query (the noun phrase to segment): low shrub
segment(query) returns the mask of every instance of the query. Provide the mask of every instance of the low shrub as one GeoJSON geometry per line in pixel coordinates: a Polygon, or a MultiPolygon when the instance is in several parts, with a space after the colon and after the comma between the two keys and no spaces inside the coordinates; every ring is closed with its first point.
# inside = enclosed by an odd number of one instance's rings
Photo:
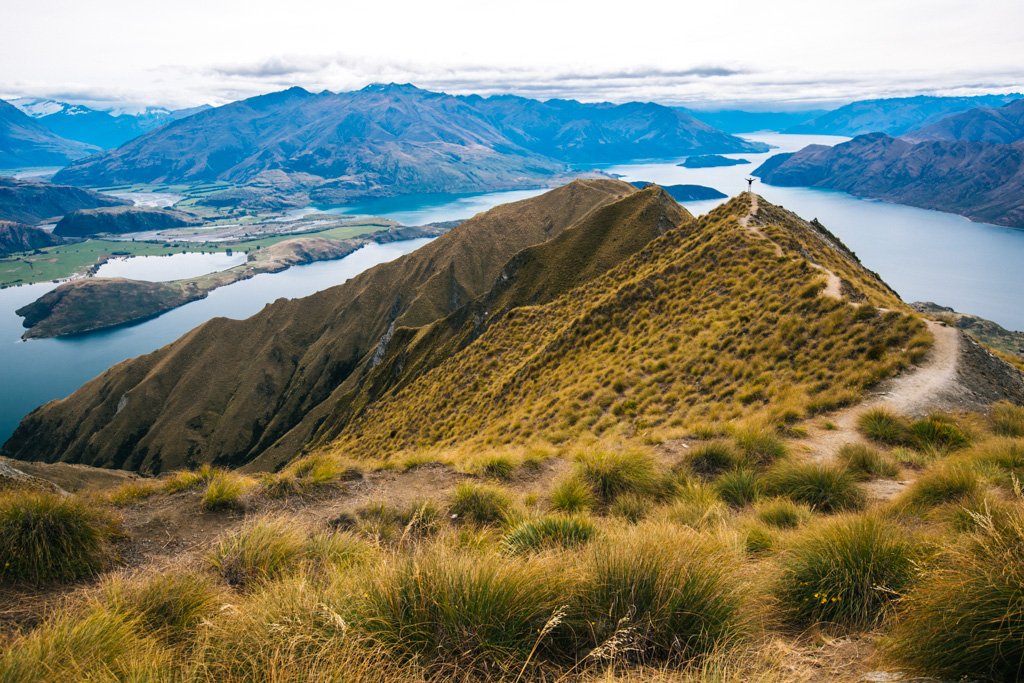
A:
{"type": "Polygon", "coordinates": [[[798,504],[786,498],[775,498],[759,502],[755,507],[757,519],[766,525],[781,529],[790,529],[798,527],[812,516],[811,510],[806,506],[798,504]]]}
{"type": "Polygon", "coordinates": [[[783,462],[772,468],[763,479],[766,493],[773,496],[784,496],[796,502],[806,504],[814,510],[827,513],[860,508],[864,503],[865,497],[850,474],[840,468],[814,463],[783,462]]]}
{"type": "Polygon", "coordinates": [[[291,572],[298,568],[305,555],[305,534],[294,525],[284,520],[263,517],[253,520],[238,530],[223,535],[207,558],[210,564],[230,585],[245,586],[273,579],[291,572]]]}
{"type": "Polygon", "coordinates": [[[579,517],[557,516],[547,516],[524,521],[514,527],[504,536],[503,546],[510,553],[534,552],[552,548],[570,548],[582,545],[590,541],[596,535],[596,527],[589,521],[579,517]]]}
{"type": "Polygon", "coordinates": [[[725,547],[695,532],[655,523],[648,523],[608,536],[593,545],[587,556],[573,614],[576,632],[585,639],[586,644],[608,658],[633,658],[643,660],[692,660],[731,643],[744,635],[747,629],[746,588],[735,572],[739,559],[725,547]]]}
{"type": "Polygon", "coordinates": [[[505,491],[497,487],[468,483],[462,483],[455,489],[449,511],[459,521],[480,525],[491,525],[502,524],[507,521],[514,508],[512,500],[505,491]]]}
{"type": "Polygon", "coordinates": [[[875,478],[893,478],[898,475],[899,469],[895,462],[877,449],[867,445],[859,444],[847,444],[842,446],[838,454],[838,458],[848,472],[855,478],[861,480],[867,480],[875,478]]]}
{"type": "Polygon", "coordinates": [[[865,412],[858,417],[858,427],[862,434],[869,439],[890,446],[906,445],[911,441],[910,424],[906,419],[884,408],[875,408],[865,412]]]}
{"type": "Polygon", "coordinates": [[[1024,437],[1024,406],[1020,406],[1005,401],[992,404],[989,420],[993,432],[998,435],[1010,437],[1024,437]]]}
{"type": "Polygon", "coordinates": [[[720,498],[733,507],[743,507],[752,503],[760,496],[761,490],[760,477],[751,469],[739,468],[721,475],[714,483],[714,488],[720,498]]]}
{"type": "Polygon", "coordinates": [[[1024,539],[1024,509],[1018,504],[1015,511],[1003,519],[983,517],[979,530],[950,549],[942,560],[924,574],[921,581],[901,603],[899,619],[887,643],[887,652],[903,666],[925,675],[951,680],[1019,681],[1024,670],[1024,539]]]}
{"type": "Polygon", "coordinates": [[[0,584],[23,583],[35,584],[72,581],[94,575],[114,563],[115,551],[112,542],[117,532],[116,521],[108,514],[74,496],[63,496],[53,493],[14,492],[0,495],[0,584]]]}
{"type": "Polygon", "coordinates": [[[595,496],[587,485],[577,477],[568,477],[556,484],[550,495],[550,506],[553,510],[569,514],[575,514],[590,510],[596,502],[595,496]]]}
{"type": "Polygon", "coordinates": [[[915,574],[915,563],[922,557],[923,547],[904,529],[875,515],[857,515],[831,519],[805,531],[780,557],[781,573],[775,591],[789,621],[800,626],[829,623],[860,629],[873,628],[888,614],[894,602],[910,584],[915,574]]]}

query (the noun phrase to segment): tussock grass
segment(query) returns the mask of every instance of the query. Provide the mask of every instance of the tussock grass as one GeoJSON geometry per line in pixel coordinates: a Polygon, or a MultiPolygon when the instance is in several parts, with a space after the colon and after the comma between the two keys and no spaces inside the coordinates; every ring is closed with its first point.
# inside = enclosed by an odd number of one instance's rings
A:
{"type": "Polygon", "coordinates": [[[858,419],[858,428],[865,437],[874,441],[891,446],[907,445],[910,441],[910,425],[908,420],[884,408],[875,408],[860,415],[858,419]]]}
{"type": "Polygon", "coordinates": [[[445,523],[445,513],[439,505],[430,499],[411,503],[402,507],[398,507],[382,502],[371,503],[358,509],[355,516],[344,520],[340,518],[336,519],[333,524],[336,528],[357,531],[381,541],[389,542],[407,539],[422,539],[438,532],[445,523]]]}
{"type": "Polygon", "coordinates": [[[684,462],[693,473],[705,477],[712,477],[740,466],[743,462],[743,457],[731,443],[719,440],[697,445],[691,449],[685,458],[684,462]]]}
{"type": "Polygon", "coordinates": [[[608,509],[608,513],[613,516],[621,518],[630,523],[635,523],[647,517],[650,513],[654,506],[654,502],[650,498],[634,493],[628,493],[616,497],[608,509]]]}
{"type": "Polygon", "coordinates": [[[920,513],[941,505],[965,500],[979,493],[982,483],[976,472],[966,464],[957,462],[949,464],[924,473],[895,501],[897,506],[912,512],[920,513]]]}
{"type": "Polygon", "coordinates": [[[876,515],[866,514],[830,519],[806,530],[780,558],[781,573],[775,592],[790,621],[799,626],[828,623],[859,629],[868,629],[878,625],[890,611],[893,603],[911,583],[915,574],[915,563],[922,557],[923,547],[907,530],[876,515]]]}
{"type": "Polygon", "coordinates": [[[116,555],[112,541],[118,531],[115,519],[100,508],[89,504],[79,498],[51,493],[12,492],[0,495],[0,584],[66,582],[94,575],[114,562],[116,555]]]}
{"type": "Polygon", "coordinates": [[[760,501],[755,507],[755,513],[758,520],[769,526],[781,529],[792,529],[799,526],[811,518],[812,512],[808,506],[799,504],[786,498],[774,498],[760,501]]]}
{"type": "Polygon", "coordinates": [[[245,509],[243,496],[252,484],[250,480],[233,473],[218,472],[208,480],[206,488],[200,500],[200,507],[204,510],[211,512],[245,509]]]}
{"type": "Polygon", "coordinates": [[[865,500],[863,492],[859,489],[853,477],[841,468],[812,463],[782,462],[770,469],[764,479],[765,492],[769,495],[786,497],[798,503],[806,504],[814,510],[827,513],[860,508],[865,500]]]}
{"type": "Polygon", "coordinates": [[[0,679],[6,683],[67,683],[71,681],[175,681],[178,676],[169,652],[162,650],[154,640],[138,635],[139,624],[113,612],[96,609],[83,614],[71,611],[61,612],[30,633],[14,639],[0,656],[0,679]]]}
{"type": "Polygon", "coordinates": [[[674,493],[674,482],[668,473],[662,470],[651,455],[643,451],[632,449],[614,450],[596,449],[580,454],[577,458],[576,474],[591,490],[597,499],[605,505],[612,503],[618,496],[629,493],[657,500],[666,500],[674,493]]]}
{"type": "Polygon", "coordinates": [[[982,442],[973,447],[965,456],[964,460],[977,470],[989,473],[995,482],[1014,494],[1024,481],[1024,439],[1014,439],[1002,437],[997,437],[982,442]]]}
{"type": "Polygon", "coordinates": [[[419,658],[431,667],[452,666],[464,674],[474,672],[511,673],[523,665],[552,615],[560,611],[572,592],[565,576],[552,562],[528,557],[511,559],[492,553],[470,554],[435,545],[409,556],[398,557],[377,571],[357,606],[357,623],[374,640],[401,661],[419,658]]]}
{"type": "Polygon", "coordinates": [[[936,451],[944,453],[963,448],[969,445],[971,441],[970,436],[950,417],[939,414],[932,414],[927,417],[913,422],[910,426],[910,433],[912,441],[919,449],[936,451]]]}
{"type": "Polygon", "coordinates": [[[700,530],[710,529],[724,522],[729,514],[729,510],[712,486],[703,483],[691,482],[682,486],[677,500],[667,507],[663,513],[664,518],[674,523],[700,530]]]}
{"type": "Polygon", "coordinates": [[[215,614],[220,606],[227,601],[223,592],[208,575],[186,570],[172,570],[153,572],[137,576],[115,575],[105,580],[100,589],[99,601],[105,609],[122,616],[135,624],[139,632],[173,644],[181,644],[193,639],[199,623],[215,614]]]}
{"type": "Polygon", "coordinates": [[[172,494],[199,488],[208,482],[219,471],[207,464],[205,464],[195,470],[182,470],[174,473],[163,481],[163,487],[165,492],[172,494]]]}
{"type": "Polygon", "coordinates": [[[993,404],[989,417],[989,422],[992,430],[995,434],[1008,437],[1024,437],[1024,406],[1017,406],[1005,401],[993,404]]]}
{"type": "Polygon", "coordinates": [[[255,519],[236,531],[230,532],[222,536],[208,557],[208,562],[229,585],[245,586],[270,580],[294,571],[299,565],[305,554],[305,534],[295,525],[285,520],[264,517],[255,519]]]}
{"type": "Polygon", "coordinates": [[[596,498],[591,490],[580,478],[574,476],[563,479],[555,485],[550,494],[550,506],[553,510],[569,514],[574,514],[588,511],[596,504],[596,498]]]}
{"type": "Polygon", "coordinates": [[[980,529],[948,550],[940,562],[925,574],[920,583],[900,604],[900,618],[887,644],[887,651],[899,664],[922,674],[948,679],[977,679],[997,681],[1019,680],[1024,669],[1024,510],[1018,503],[1013,513],[1002,519],[988,515],[979,516],[980,529]]]}
{"type": "Polygon", "coordinates": [[[124,484],[108,495],[107,499],[113,506],[122,507],[132,505],[148,499],[162,491],[163,487],[158,481],[151,479],[142,479],[124,484]]]}
{"type": "Polygon", "coordinates": [[[262,492],[269,498],[287,498],[291,496],[309,495],[321,490],[338,486],[343,482],[359,478],[363,475],[358,469],[344,462],[342,458],[322,453],[318,453],[298,459],[276,474],[266,475],[260,480],[262,492]]]}
{"type": "Polygon", "coordinates": [[[511,479],[515,472],[516,466],[514,461],[510,456],[494,455],[485,459],[480,465],[480,470],[481,474],[487,477],[500,480],[507,480],[511,479]]]}
{"type": "Polygon", "coordinates": [[[692,531],[660,523],[649,523],[607,536],[592,546],[585,563],[579,591],[579,601],[572,613],[576,632],[607,659],[658,660],[692,660],[744,636],[747,632],[746,587],[733,570],[738,560],[728,548],[692,531]]]}
{"type": "Polygon", "coordinates": [[[535,519],[526,520],[513,527],[503,538],[503,547],[512,554],[539,551],[552,548],[572,548],[588,543],[598,532],[593,523],[581,517],[557,516],[547,516],[535,519]]]}
{"type": "Polygon", "coordinates": [[[891,457],[870,446],[861,444],[847,444],[842,446],[838,454],[839,461],[854,478],[861,480],[869,480],[875,478],[895,478],[900,470],[891,457]]]}
{"type": "Polygon", "coordinates": [[[765,466],[785,457],[787,451],[784,443],[774,432],[766,428],[739,430],[734,437],[737,445],[748,463],[757,466],[765,466]]]}
{"type": "Polygon", "coordinates": [[[769,553],[775,549],[779,542],[778,533],[770,527],[757,523],[749,524],[743,529],[743,539],[744,549],[747,554],[754,555],[761,555],[769,553]]]}
{"type": "Polygon", "coordinates": [[[752,503],[760,497],[762,489],[760,478],[753,470],[745,468],[738,468],[721,475],[714,483],[714,488],[720,498],[730,505],[737,508],[746,506],[752,503]]]}
{"type": "Polygon", "coordinates": [[[463,483],[458,486],[453,495],[449,510],[460,521],[478,525],[500,525],[508,521],[514,512],[515,506],[510,496],[502,489],[498,487],[471,483],[463,483]]]}

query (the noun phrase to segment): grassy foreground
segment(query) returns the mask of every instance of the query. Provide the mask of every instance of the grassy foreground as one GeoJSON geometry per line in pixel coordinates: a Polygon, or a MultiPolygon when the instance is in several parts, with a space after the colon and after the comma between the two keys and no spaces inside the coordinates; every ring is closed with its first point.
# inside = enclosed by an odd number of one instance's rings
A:
{"type": "Polygon", "coordinates": [[[402,461],[353,462],[323,453],[298,460],[277,474],[250,477],[207,467],[137,482],[85,498],[11,492],[0,498],[0,533],[5,557],[22,559],[0,574],[4,594],[15,601],[49,591],[68,596],[18,626],[9,623],[0,662],[0,681],[237,681],[618,680],[715,681],[852,680],[873,669],[950,679],[1017,680],[1024,665],[1024,408],[1000,404],[989,414],[934,415],[916,420],[877,411],[861,422],[864,442],[847,448],[834,461],[811,465],[797,451],[800,441],[769,430],[723,427],[716,438],[687,437],[684,452],[623,441],[583,440],[562,448],[423,453],[402,461]],[[168,504],[221,530],[194,550],[159,562],[147,561],[116,519],[137,520],[168,504]],[[422,497],[360,498],[361,478],[383,477],[404,488],[432,467],[451,479],[422,497]],[[893,477],[910,483],[894,498],[871,497],[870,484],[893,477]],[[837,642],[861,643],[857,662],[830,648],[837,642]]]}

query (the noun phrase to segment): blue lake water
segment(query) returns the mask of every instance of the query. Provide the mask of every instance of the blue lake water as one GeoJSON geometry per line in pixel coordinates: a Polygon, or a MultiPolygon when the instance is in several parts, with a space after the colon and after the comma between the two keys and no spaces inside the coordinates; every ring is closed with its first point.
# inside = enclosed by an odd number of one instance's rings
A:
{"type": "MultiPolygon", "coordinates": [[[[803,188],[781,188],[756,183],[754,191],[808,219],[817,218],[856,252],[867,267],[876,271],[908,301],[928,300],[988,318],[1012,329],[1024,329],[1024,231],[977,223],[955,215],[856,198],[843,193],[803,188]]],[[[67,339],[20,342],[21,320],[12,312],[54,286],[48,283],[0,290],[0,436],[4,441],[24,414],[43,402],[63,396],[117,362],[158,348],[214,316],[245,318],[277,298],[304,296],[340,283],[371,266],[412,251],[427,240],[413,240],[385,245],[370,245],[341,260],[291,268],[280,273],[263,275],[213,291],[210,296],[141,324],[67,339]]],[[[725,155],[750,160],[748,164],[720,168],[690,169],[677,166],[684,158],[609,165],[601,168],[628,181],[650,181],[665,185],[694,184],[713,187],[731,196],[746,189],[745,178],[771,154],[799,149],[809,143],[836,144],[847,139],[833,136],[783,135],[763,132],[744,135],[776,146],[770,153],[725,155]]],[[[468,218],[495,205],[535,196],[544,189],[469,195],[425,195],[390,198],[339,207],[316,207],[330,212],[384,216],[412,225],[468,218]]],[[[684,203],[693,214],[705,213],[725,200],[684,203]]]]}
{"type": "Polygon", "coordinates": [[[0,442],[6,440],[24,415],[44,402],[67,395],[85,382],[120,361],[155,350],[209,319],[219,316],[241,319],[250,316],[277,299],[302,297],[341,283],[374,265],[392,260],[427,243],[430,239],[416,239],[385,244],[370,244],[342,259],[297,266],[278,273],[264,274],[212,291],[207,298],[193,302],[140,324],[67,338],[20,341],[24,329],[15,310],[39,297],[56,285],[47,283],[0,289],[0,442]]]}
{"type": "Polygon", "coordinates": [[[230,254],[223,252],[207,253],[192,252],[159,256],[143,256],[111,258],[98,269],[95,276],[106,278],[124,278],[154,282],[169,281],[200,276],[205,274],[228,269],[246,262],[248,255],[242,252],[230,254]]]}

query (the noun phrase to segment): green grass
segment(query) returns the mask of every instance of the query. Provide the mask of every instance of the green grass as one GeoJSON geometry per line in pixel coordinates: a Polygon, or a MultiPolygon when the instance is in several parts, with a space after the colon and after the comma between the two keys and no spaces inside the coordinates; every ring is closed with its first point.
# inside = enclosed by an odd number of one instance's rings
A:
{"type": "Polygon", "coordinates": [[[952,463],[924,473],[896,500],[896,504],[915,512],[924,512],[934,507],[967,499],[978,493],[982,483],[976,472],[968,465],[961,463],[952,463]]]}
{"type": "Polygon", "coordinates": [[[223,471],[212,468],[210,465],[204,465],[195,470],[181,470],[174,473],[167,478],[163,480],[163,487],[165,492],[172,494],[196,489],[207,483],[218,473],[223,471]]]}
{"type": "Polygon", "coordinates": [[[864,412],[858,419],[858,428],[864,436],[874,441],[887,445],[893,446],[906,445],[910,440],[910,425],[906,419],[884,408],[877,408],[864,412]]]}
{"type": "Polygon", "coordinates": [[[507,522],[515,507],[511,498],[504,490],[497,487],[470,483],[463,483],[456,488],[449,507],[449,511],[457,521],[480,525],[499,525],[507,522]]]}
{"type": "Polygon", "coordinates": [[[515,471],[515,463],[510,457],[497,455],[486,458],[480,465],[481,474],[487,477],[500,480],[507,480],[511,478],[515,471]]]}
{"type": "Polygon", "coordinates": [[[780,558],[781,572],[775,593],[789,620],[796,625],[835,624],[857,629],[869,629],[880,623],[890,611],[894,602],[912,582],[916,571],[916,563],[922,556],[923,548],[907,530],[874,514],[834,518],[806,530],[780,558]]]}
{"type": "Polygon", "coordinates": [[[760,466],[768,465],[786,456],[786,449],[784,444],[778,436],[769,430],[765,429],[758,430],[744,430],[737,433],[734,438],[738,447],[743,455],[751,465],[760,466]]]}
{"type": "Polygon", "coordinates": [[[897,664],[914,672],[947,680],[979,680],[1002,681],[1019,680],[1024,667],[1024,514],[1019,504],[1007,519],[984,518],[979,531],[952,547],[935,567],[926,572],[920,583],[901,604],[900,617],[891,636],[886,641],[887,651],[897,664]]]}
{"type": "Polygon", "coordinates": [[[608,513],[613,516],[623,519],[630,523],[635,523],[647,517],[654,506],[654,502],[649,497],[634,493],[626,493],[615,498],[608,509],[608,513]]]}
{"type": "Polygon", "coordinates": [[[816,511],[828,513],[859,508],[864,504],[864,495],[851,475],[841,468],[813,463],[782,462],[770,469],[764,479],[765,492],[769,495],[786,497],[798,503],[806,504],[816,511]]]}
{"type": "Polygon", "coordinates": [[[895,478],[899,472],[899,468],[892,458],[873,447],[862,444],[847,444],[842,446],[838,454],[839,461],[854,478],[861,480],[868,480],[878,478],[895,478]]]}
{"type": "Polygon", "coordinates": [[[965,447],[970,444],[970,438],[952,418],[938,414],[934,414],[927,417],[913,422],[910,427],[911,438],[916,446],[922,450],[931,450],[945,453],[965,447]]]}
{"type": "Polygon", "coordinates": [[[108,496],[108,499],[113,506],[121,507],[133,505],[148,499],[164,490],[158,481],[151,479],[144,479],[127,483],[119,487],[108,496]]]}
{"type": "Polygon", "coordinates": [[[729,514],[729,510],[712,486],[702,483],[692,482],[681,486],[678,499],[666,508],[663,514],[665,519],[677,524],[699,530],[711,529],[725,521],[729,514]]]}
{"type": "Polygon", "coordinates": [[[114,562],[116,555],[112,542],[116,529],[116,522],[108,513],[75,497],[46,493],[22,492],[0,494],[0,584],[67,582],[95,575],[114,562]]]}
{"type": "Polygon", "coordinates": [[[523,521],[511,529],[504,537],[502,542],[505,549],[512,554],[538,551],[553,548],[573,548],[587,543],[597,534],[597,528],[589,521],[581,517],[558,516],[547,516],[523,521]]]}

